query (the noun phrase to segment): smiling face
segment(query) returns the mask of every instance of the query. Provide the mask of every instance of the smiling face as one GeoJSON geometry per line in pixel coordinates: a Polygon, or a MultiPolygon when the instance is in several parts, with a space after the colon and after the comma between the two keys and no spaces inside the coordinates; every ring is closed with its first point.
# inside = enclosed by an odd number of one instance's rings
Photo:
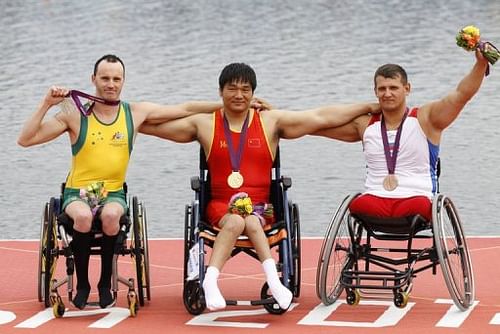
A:
{"type": "Polygon", "coordinates": [[[254,70],[248,65],[244,63],[232,63],[223,68],[219,78],[219,94],[223,100],[224,110],[229,112],[238,113],[246,112],[249,109],[252,98],[257,85],[256,76],[254,70]]]}
{"type": "Polygon", "coordinates": [[[103,98],[107,100],[114,101],[119,100],[121,92],[124,82],[124,71],[123,67],[120,62],[109,62],[103,59],[98,65],[96,69],[96,73],[92,77],[92,81],[96,88],[96,95],[103,98]]]}
{"type": "Polygon", "coordinates": [[[377,96],[380,106],[382,110],[387,111],[399,110],[406,107],[406,97],[410,91],[410,83],[403,83],[400,74],[393,78],[379,75],[375,79],[375,95],[377,96]]]}
{"type": "Polygon", "coordinates": [[[226,83],[220,92],[220,95],[223,101],[224,109],[229,112],[240,113],[247,111],[249,109],[251,101],[253,97],[253,92],[251,84],[247,82],[239,81],[235,81],[228,83],[226,83]]]}

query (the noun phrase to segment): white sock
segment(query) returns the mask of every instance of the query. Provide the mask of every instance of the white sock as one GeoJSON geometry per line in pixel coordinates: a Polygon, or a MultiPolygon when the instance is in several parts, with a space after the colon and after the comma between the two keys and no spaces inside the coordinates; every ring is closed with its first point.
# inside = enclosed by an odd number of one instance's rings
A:
{"type": "Polygon", "coordinates": [[[266,275],[266,279],[270,290],[273,296],[276,300],[282,309],[286,309],[290,306],[293,296],[290,290],[285,287],[281,282],[278,275],[274,259],[271,258],[266,260],[262,264],[263,268],[266,275]]]}
{"type": "Polygon", "coordinates": [[[220,291],[217,284],[217,280],[219,275],[219,271],[216,267],[210,266],[207,269],[203,283],[203,288],[205,295],[206,305],[209,310],[213,311],[225,308],[226,304],[225,300],[220,291]]]}

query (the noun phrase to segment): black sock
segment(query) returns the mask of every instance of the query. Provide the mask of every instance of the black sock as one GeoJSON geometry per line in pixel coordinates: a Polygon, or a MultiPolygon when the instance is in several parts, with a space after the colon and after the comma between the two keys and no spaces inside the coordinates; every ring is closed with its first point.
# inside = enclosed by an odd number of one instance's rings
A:
{"type": "Polygon", "coordinates": [[[83,290],[79,289],[77,289],[77,292],[75,296],[72,301],[74,306],[80,309],[84,309],[87,304],[88,299],[90,291],[90,289],[83,290]]]}
{"type": "Polygon", "coordinates": [[[106,308],[113,304],[114,303],[114,299],[111,292],[109,288],[100,288],[98,289],[99,293],[99,304],[101,308],[106,308]]]}
{"type": "Polygon", "coordinates": [[[77,281],[77,293],[72,303],[77,307],[81,309],[85,308],[90,290],[90,285],[88,277],[88,270],[90,254],[90,242],[92,237],[92,233],[82,233],[75,230],[73,233],[73,239],[71,243],[71,247],[74,258],[77,281]]]}
{"type": "Polygon", "coordinates": [[[113,298],[110,291],[111,287],[112,269],[115,245],[117,236],[111,236],[103,235],[102,239],[101,252],[101,272],[100,279],[98,284],[99,296],[99,303],[102,309],[106,307],[113,303],[113,298]]]}

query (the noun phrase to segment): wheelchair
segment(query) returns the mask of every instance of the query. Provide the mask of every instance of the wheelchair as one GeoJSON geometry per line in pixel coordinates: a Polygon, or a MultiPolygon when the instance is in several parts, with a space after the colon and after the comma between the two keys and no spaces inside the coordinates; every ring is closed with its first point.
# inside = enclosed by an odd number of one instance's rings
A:
{"type": "MultiPolygon", "coordinates": [[[[190,314],[199,315],[205,310],[206,306],[202,285],[205,271],[205,247],[212,248],[218,231],[205,220],[205,209],[210,199],[210,177],[204,151],[200,148],[200,175],[191,178],[191,188],[195,193],[195,197],[191,204],[187,204],[185,209],[184,258],[183,294],[183,300],[185,308],[190,314]],[[192,275],[193,270],[197,275],[192,275]]],[[[281,281],[292,293],[295,298],[300,297],[301,267],[300,222],[298,205],[290,200],[287,193],[292,184],[290,177],[280,175],[279,147],[278,148],[272,170],[271,195],[270,201],[273,205],[276,223],[264,230],[271,248],[277,247],[278,258],[277,263],[277,268],[281,281]]],[[[262,305],[270,314],[283,314],[287,309],[281,309],[270,293],[267,282],[262,286],[259,299],[247,301],[226,300],[227,306],[246,305],[257,306],[262,305]]],[[[243,252],[253,258],[258,260],[258,256],[249,239],[242,235],[238,239],[231,253],[231,257],[243,252]]]]}
{"type": "MultiPolygon", "coordinates": [[[[38,301],[44,303],[45,307],[52,307],[53,313],[56,318],[63,317],[65,310],[65,306],[57,288],[67,284],[68,301],[73,300],[73,276],[75,269],[74,260],[71,245],[72,228],[73,222],[62,210],[64,183],[59,197],[51,197],[49,201],[45,203],[41,221],[38,267],[38,301]],[[66,276],[61,279],[56,279],[56,268],[59,257],[64,257],[66,266],[66,276]]],[[[127,299],[130,315],[135,317],[140,306],[144,306],[146,298],[151,299],[146,211],[143,203],[134,196],[127,198],[127,204],[129,208],[126,213],[120,220],[120,231],[115,245],[112,269],[112,290],[114,301],[116,303],[119,282],[128,288],[127,299]],[[135,269],[136,279],[123,277],[118,274],[118,258],[120,256],[128,255],[132,257],[135,269]],[[131,239],[127,241],[127,235],[132,228],[131,239]],[[137,291],[134,287],[137,282],[137,291]]],[[[100,244],[102,233],[98,211],[92,223],[93,238],[91,242],[91,255],[100,255],[100,244]]],[[[98,306],[97,302],[88,302],[89,306],[98,306]]],[[[123,188],[127,193],[127,187],[125,183],[123,188]]]]}
{"type": "Polygon", "coordinates": [[[404,308],[407,304],[416,274],[430,268],[435,276],[439,265],[450,295],[458,309],[465,312],[474,301],[474,281],[472,265],[460,218],[455,206],[450,198],[442,194],[437,193],[432,200],[432,220],[428,221],[419,215],[397,218],[379,218],[350,213],[349,208],[350,204],[359,194],[346,196],[334,214],[326,232],[319,256],[316,278],[316,291],[318,296],[326,306],[335,302],[345,289],[346,301],[349,305],[357,305],[362,296],[392,297],[395,307],[404,308]],[[405,245],[397,248],[387,246],[397,241],[405,245]]]}

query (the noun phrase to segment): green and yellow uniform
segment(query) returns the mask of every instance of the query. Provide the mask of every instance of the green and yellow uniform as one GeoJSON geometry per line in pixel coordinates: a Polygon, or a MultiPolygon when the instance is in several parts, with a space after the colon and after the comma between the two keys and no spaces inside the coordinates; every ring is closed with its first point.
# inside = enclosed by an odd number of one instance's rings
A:
{"type": "Polygon", "coordinates": [[[88,117],[81,115],[80,132],[76,143],[72,145],[72,164],[70,172],[66,180],[63,208],[75,200],[80,200],[79,192],[81,188],[85,189],[94,182],[104,182],[105,189],[109,192],[106,201],[120,202],[126,210],[126,201],[123,188],[130,156],[133,146],[134,128],[129,103],[122,102],[115,120],[109,124],[102,123],[92,112],[88,117]]]}

